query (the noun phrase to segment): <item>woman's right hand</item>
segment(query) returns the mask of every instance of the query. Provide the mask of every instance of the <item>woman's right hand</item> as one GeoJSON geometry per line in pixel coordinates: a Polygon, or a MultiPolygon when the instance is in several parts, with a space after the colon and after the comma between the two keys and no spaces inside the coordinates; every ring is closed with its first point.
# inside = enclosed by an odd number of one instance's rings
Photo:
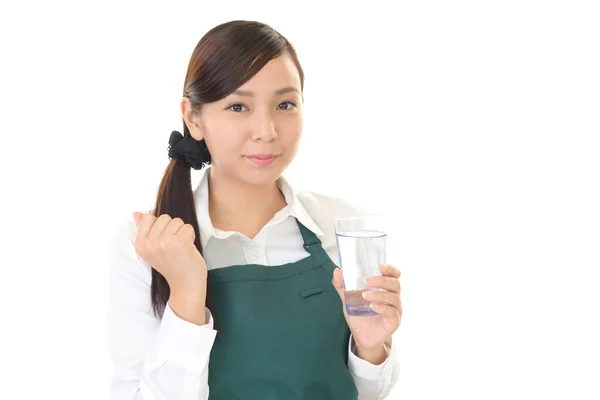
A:
{"type": "Polygon", "coordinates": [[[190,224],[185,224],[181,218],[172,218],[167,214],[162,214],[157,218],[151,213],[134,212],[133,214],[137,227],[137,233],[135,241],[135,249],[138,254],[167,280],[172,294],[175,291],[180,293],[195,294],[205,294],[208,271],[205,261],[194,244],[195,238],[194,227],[190,224]]]}

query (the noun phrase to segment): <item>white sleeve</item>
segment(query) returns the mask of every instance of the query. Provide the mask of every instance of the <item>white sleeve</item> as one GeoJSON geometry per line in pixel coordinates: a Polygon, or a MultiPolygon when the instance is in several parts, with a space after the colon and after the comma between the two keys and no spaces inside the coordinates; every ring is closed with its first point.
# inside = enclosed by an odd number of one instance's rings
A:
{"type": "Polygon", "coordinates": [[[167,303],[162,322],[156,319],[152,311],[150,299],[151,268],[135,251],[134,244],[136,229],[135,223],[132,219],[129,223],[118,229],[109,247],[110,286],[108,324],[109,351],[115,368],[110,385],[111,400],[201,400],[208,399],[208,364],[210,353],[216,334],[210,312],[206,309],[207,324],[200,326],[184,320],[176,316],[167,303]]]}
{"type": "Polygon", "coordinates": [[[388,357],[381,365],[375,365],[358,357],[355,353],[355,344],[351,333],[348,349],[348,368],[353,378],[359,394],[358,400],[380,400],[385,399],[393,388],[399,377],[399,362],[396,356],[392,343],[387,347],[388,351],[388,357]]]}

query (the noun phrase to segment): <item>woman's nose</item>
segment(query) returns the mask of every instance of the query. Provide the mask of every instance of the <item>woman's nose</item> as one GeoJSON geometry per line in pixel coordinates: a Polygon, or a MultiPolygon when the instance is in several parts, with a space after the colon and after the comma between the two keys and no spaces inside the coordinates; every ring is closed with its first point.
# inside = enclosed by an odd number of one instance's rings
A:
{"type": "Polygon", "coordinates": [[[275,127],[275,121],[269,116],[261,116],[253,127],[252,136],[252,140],[256,141],[260,140],[268,142],[273,140],[277,137],[277,133],[275,127]]]}

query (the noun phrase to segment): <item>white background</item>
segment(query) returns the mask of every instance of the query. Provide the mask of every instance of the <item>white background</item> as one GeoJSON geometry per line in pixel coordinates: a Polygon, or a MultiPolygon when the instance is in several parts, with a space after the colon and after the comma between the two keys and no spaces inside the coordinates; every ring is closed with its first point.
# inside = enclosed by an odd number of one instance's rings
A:
{"type": "Polygon", "coordinates": [[[599,277],[600,201],[600,16],[593,1],[417,1],[405,2],[335,2],[179,1],[17,2],[3,2],[0,11],[0,58],[2,211],[1,372],[0,399],[105,399],[112,368],[107,351],[106,318],[108,288],[106,247],[114,231],[135,210],[150,208],[167,161],[167,143],[171,129],[181,130],[180,100],[187,63],[197,41],[213,26],[232,19],[251,19],[270,24],[294,43],[306,74],[304,137],[299,154],[286,174],[297,186],[347,198],[390,216],[388,261],[400,268],[404,314],[395,342],[403,371],[390,399],[600,399],[600,281],[599,277]]]}

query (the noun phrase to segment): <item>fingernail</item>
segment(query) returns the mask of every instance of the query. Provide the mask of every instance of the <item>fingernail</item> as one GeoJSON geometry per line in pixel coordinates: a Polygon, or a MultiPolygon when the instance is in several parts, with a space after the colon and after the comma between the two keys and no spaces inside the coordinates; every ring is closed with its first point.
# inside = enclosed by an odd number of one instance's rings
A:
{"type": "Polygon", "coordinates": [[[368,299],[370,297],[370,293],[368,292],[364,292],[363,291],[362,296],[364,299],[368,299]]]}
{"type": "Polygon", "coordinates": [[[365,277],[364,280],[365,283],[370,286],[373,282],[373,278],[371,277],[365,277]]]}

